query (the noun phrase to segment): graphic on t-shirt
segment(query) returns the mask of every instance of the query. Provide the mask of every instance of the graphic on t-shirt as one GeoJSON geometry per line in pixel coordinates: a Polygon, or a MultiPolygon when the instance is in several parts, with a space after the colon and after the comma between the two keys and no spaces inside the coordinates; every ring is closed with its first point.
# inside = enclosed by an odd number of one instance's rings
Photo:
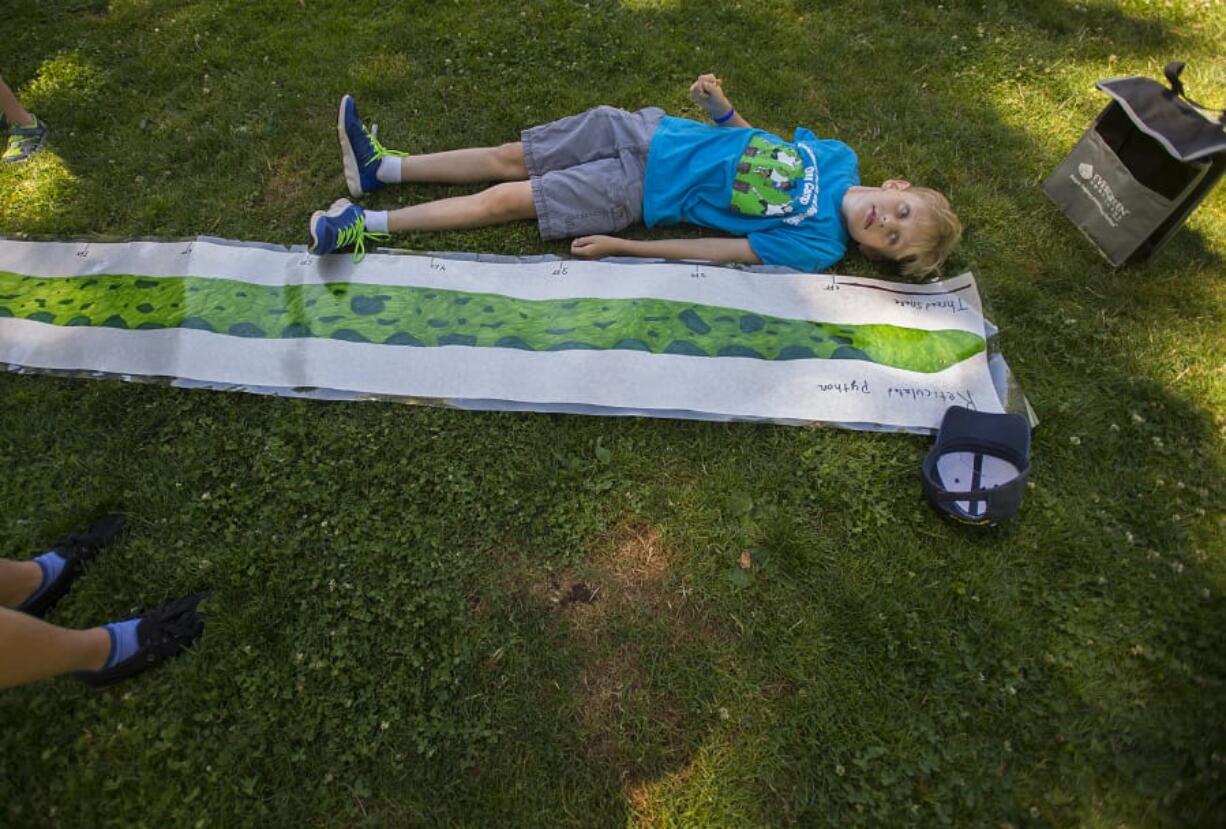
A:
{"type": "Polygon", "coordinates": [[[732,186],[730,209],[735,212],[758,216],[782,216],[790,214],[794,210],[793,191],[802,180],[804,172],[802,161],[790,146],[772,140],[762,135],[754,135],[737,164],[737,173],[732,186]]]}

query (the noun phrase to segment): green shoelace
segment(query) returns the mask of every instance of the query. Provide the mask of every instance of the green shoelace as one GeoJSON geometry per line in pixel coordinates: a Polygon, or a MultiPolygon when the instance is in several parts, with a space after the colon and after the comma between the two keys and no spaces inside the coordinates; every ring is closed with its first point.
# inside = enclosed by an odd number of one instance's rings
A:
{"type": "Polygon", "coordinates": [[[359,263],[366,257],[365,240],[369,239],[379,242],[389,240],[391,234],[378,232],[366,232],[365,227],[365,218],[363,214],[352,224],[342,229],[338,232],[336,248],[340,249],[349,246],[353,246],[354,252],[353,262],[359,263]]]}
{"type": "Polygon", "coordinates": [[[366,162],[366,167],[386,157],[407,157],[409,153],[386,148],[378,141],[377,136],[378,126],[372,123],[372,127],[368,130],[363,124],[361,128],[370,142],[374,152],[370,159],[366,162]]]}

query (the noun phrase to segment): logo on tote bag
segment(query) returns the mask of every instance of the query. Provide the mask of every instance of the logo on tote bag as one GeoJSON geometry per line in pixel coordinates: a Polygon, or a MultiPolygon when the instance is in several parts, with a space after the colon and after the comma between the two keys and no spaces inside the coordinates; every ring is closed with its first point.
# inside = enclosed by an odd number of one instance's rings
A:
{"type": "Polygon", "coordinates": [[[1132,212],[1117,198],[1109,184],[1100,174],[1096,174],[1092,165],[1088,163],[1079,163],[1077,173],[1087,184],[1080,182],[1070,174],[1069,178],[1074,181],[1094,204],[1109,226],[1115,227],[1132,212]]]}

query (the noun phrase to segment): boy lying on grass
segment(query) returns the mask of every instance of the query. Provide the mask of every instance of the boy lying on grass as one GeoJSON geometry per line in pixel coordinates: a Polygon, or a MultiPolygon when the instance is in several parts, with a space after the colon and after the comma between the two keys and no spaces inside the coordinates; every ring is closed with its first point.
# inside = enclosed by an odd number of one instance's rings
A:
{"type": "Polygon", "coordinates": [[[521,142],[419,155],[388,150],[363,126],[351,96],[342,97],[337,124],[347,185],[354,199],[395,182],[447,183],[504,182],[475,194],[433,201],[386,212],[364,210],[342,198],[310,219],[310,251],[319,255],[353,247],[356,261],[363,257],[365,239],[398,232],[464,229],[535,217],[543,240],[573,238],[571,253],[588,258],[620,255],[788,266],[803,271],[823,272],[843,257],[850,237],[867,257],[897,260],[904,275],[915,278],[937,271],[961,235],[961,226],[944,195],[897,178],[878,187],[860,186],[856,154],[846,145],[798,128],[792,143],[752,127],[730,104],[717,77],[706,73],[693,82],[689,94],[713,118],[714,126],[666,115],[660,108],[647,108],[633,113],[606,106],[523,131],[521,142]],[[722,231],[735,237],[638,241],[606,236],[641,221],[649,227],[685,222],[722,231]]]}

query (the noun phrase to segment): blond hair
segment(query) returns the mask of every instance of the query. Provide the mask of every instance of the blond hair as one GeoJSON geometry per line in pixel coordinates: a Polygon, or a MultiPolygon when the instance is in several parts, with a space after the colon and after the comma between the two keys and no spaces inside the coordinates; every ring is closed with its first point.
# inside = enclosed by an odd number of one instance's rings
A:
{"type": "Polygon", "coordinates": [[[944,195],[934,189],[912,186],[907,191],[920,197],[929,209],[921,212],[916,217],[917,231],[915,248],[898,260],[901,274],[910,278],[921,278],[939,272],[949,254],[961,238],[963,226],[944,195]]]}

